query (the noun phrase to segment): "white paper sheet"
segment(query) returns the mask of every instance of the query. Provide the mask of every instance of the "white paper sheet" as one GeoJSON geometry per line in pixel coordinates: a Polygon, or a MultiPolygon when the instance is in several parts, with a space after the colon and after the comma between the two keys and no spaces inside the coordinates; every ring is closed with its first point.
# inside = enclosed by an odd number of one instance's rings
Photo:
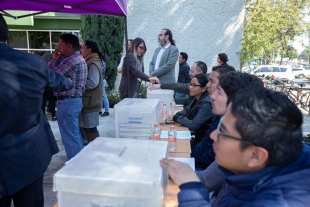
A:
{"type": "MultiPolygon", "coordinates": [[[[191,135],[190,131],[177,131],[177,137],[175,138],[180,139],[191,140],[191,135]]],[[[168,138],[168,131],[161,131],[161,133],[160,137],[163,138],[168,138]]]]}

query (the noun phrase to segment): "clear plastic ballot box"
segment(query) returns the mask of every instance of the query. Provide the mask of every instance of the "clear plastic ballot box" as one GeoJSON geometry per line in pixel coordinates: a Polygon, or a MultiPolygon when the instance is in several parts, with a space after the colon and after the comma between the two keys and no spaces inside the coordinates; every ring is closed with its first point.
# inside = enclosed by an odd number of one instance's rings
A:
{"type": "Polygon", "coordinates": [[[115,114],[115,125],[116,137],[123,138],[147,139],[151,139],[151,130],[154,124],[155,123],[159,123],[160,111],[160,99],[148,99],[128,98],[124,99],[114,106],[115,114]]]}
{"type": "Polygon", "coordinates": [[[57,191],[58,203],[59,207],[122,207],[163,207],[164,190],[168,180],[168,176],[164,170],[160,167],[159,160],[167,155],[168,143],[160,141],[131,139],[109,138],[98,137],[92,142],[54,175],[54,181],[53,190],[57,191]]]}
{"type": "Polygon", "coordinates": [[[147,99],[160,99],[160,100],[165,102],[168,109],[170,106],[170,104],[173,98],[174,92],[173,90],[162,89],[159,89],[155,90],[147,90],[147,99]]]}

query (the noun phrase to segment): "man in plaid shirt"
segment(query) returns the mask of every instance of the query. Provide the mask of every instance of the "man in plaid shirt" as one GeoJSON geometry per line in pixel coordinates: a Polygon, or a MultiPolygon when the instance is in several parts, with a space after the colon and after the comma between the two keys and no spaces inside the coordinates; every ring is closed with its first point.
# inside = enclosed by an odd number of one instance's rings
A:
{"type": "Polygon", "coordinates": [[[54,92],[54,95],[57,96],[57,118],[60,132],[63,144],[64,145],[68,160],[69,160],[77,154],[82,150],[83,146],[82,138],[79,129],[79,115],[82,108],[82,99],[81,97],[85,89],[85,85],[88,71],[86,62],[82,56],[79,51],[79,41],[77,37],[73,34],[65,33],[60,36],[60,38],[58,50],[56,50],[52,60],[49,65],[50,68],[57,73],[62,74],[71,80],[73,84],[73,89],[63,92],[54,92]],[[57,62],[61,57],[65,57],[58,66],[57,62]]]}

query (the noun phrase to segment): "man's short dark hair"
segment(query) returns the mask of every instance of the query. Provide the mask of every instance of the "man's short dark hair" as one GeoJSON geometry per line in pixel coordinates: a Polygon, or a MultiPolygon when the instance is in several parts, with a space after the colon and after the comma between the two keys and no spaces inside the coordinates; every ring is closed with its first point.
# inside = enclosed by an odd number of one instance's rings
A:
{"type": "Polygon", "coordinates": [[[265,87],[261,79],[254,75],[253,75],[246,73],[231,71],[232,72],[225,73],[220,76],[219,81],[219,86],[223,89],[227,96],[227,105],[229,104],[234,97],[238,91],[243,90],[247,88],[253,87],[257,88],[261,88],[265,87]]]}
{"type": "Polygon", "coordinates": [[[2,14],[0,14],[0,41],[2,42],[6,42],[8,37],[8,27],[6,22],[2,14]]]}
{"type": "Polygon", "coordinates": [[[225,63],[228,62],[228,56],[224,53],[219,53],[218,56],[221,61],[225,63]]]}
{"type": "Polygon", "coordinates": [[[185,62],[186,62],[188,58],[188,55],[184,52],[180,52],[180,55],[183,57],[181,58],[185,60],[185,62]]]}
{"type": "Polygon", "coordinates": [[[63,42],[67,44],[71,44],[74,50],[74,51],[78,51],[80,46],[78,37],[77,36],[70,33],[65,33],[61,35],[60,38],[63,42]]]}
{"type": "Polygon", "coordinates": [[[216,71],[217,72],[221,75],[229,72],[236,71],[233,67],[226,67],[220,66],[216,66],[212,68],[212,71],[216,71]]]}
{"type": "Polygon", "coordinates": [[[206,74],[208,69],[207,64],[202,61],[198,61],[194,62],[198,65],[196,65],[196,69],[200,70],[201,72],[202,70],[202,74],[206,74]]]}
{"type": "MultiPolygon", "coordinates": [[[[267,165],[285,166],[297,159],[303,149],[302,136],[302,131],[301,126],[303,121],[303,117],[301,112],[293,102],[292,102],[282,93],[263,88],[252,88],[254,87],[238,92],[232,100],[231,113],[237,118],[235,125],[236,129],[244,140],[254,143],[255,146],[261,147],[267,150],[269,155],[268,161],[267,165]]],[[[242,151],[250,145],[246,143],[241,142],[240,146],[242,151]]]]}

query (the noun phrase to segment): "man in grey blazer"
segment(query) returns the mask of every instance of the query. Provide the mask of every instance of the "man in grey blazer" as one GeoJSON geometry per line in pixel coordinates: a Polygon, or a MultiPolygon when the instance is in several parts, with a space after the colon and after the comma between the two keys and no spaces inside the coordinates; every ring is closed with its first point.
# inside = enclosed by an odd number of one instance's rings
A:
{"type": "Polygon", "coordinates": [[[175,65],[178,59],[179,53],[178,49],[175,45],[175,41],[173,39],[172,34],[170,30],[165,28],[161,30],[159,35],[158,36],[158,42],[160,47],[158,47],[155,51],[151,62],[150,63],[149,69],[150,75],[151,76],[157,77],[160,81],[162,83],[167,83],[176,82],[175,77],[175,65]]]}

